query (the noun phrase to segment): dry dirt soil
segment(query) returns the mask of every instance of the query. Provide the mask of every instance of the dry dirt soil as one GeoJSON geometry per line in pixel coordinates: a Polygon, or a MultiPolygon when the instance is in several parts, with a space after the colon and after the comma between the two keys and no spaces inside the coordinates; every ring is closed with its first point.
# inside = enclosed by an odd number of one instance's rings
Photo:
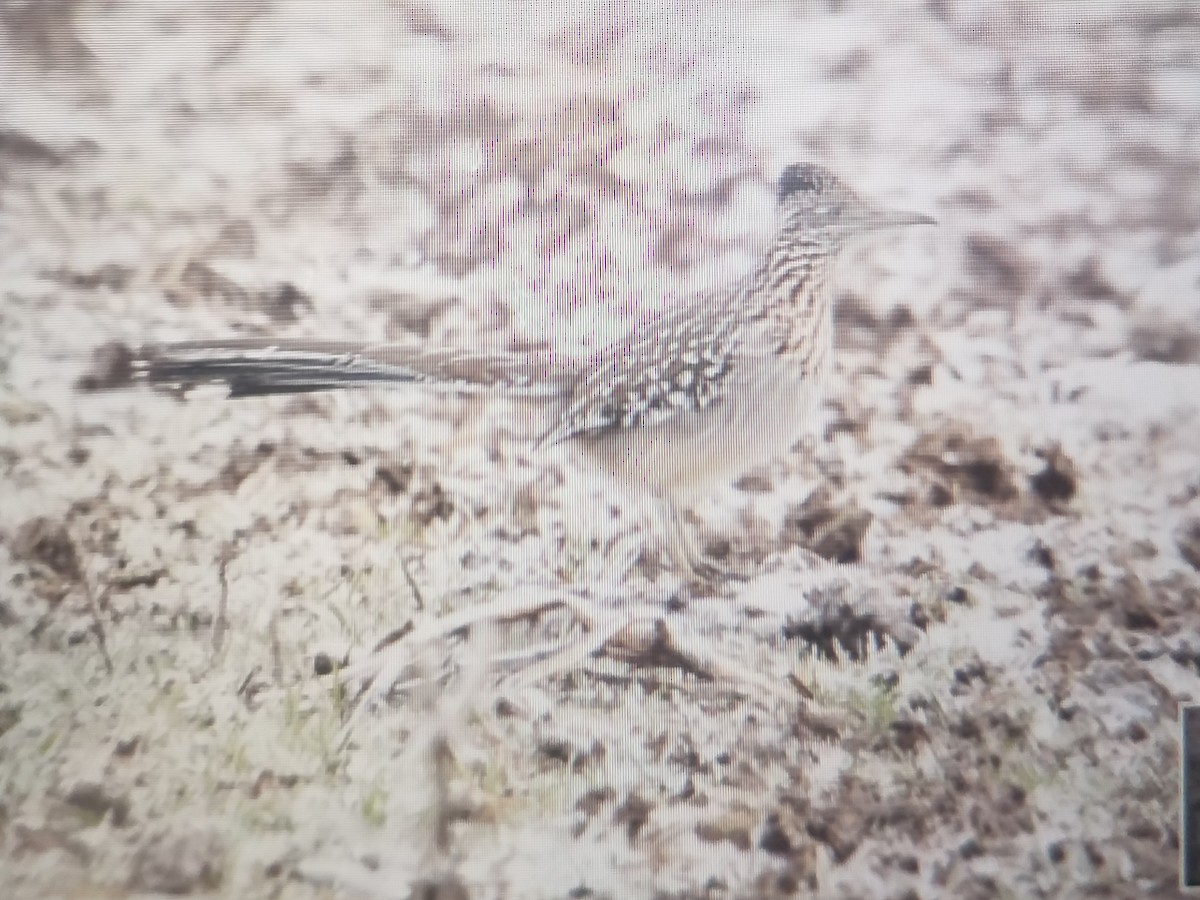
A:
{"type": "Polygon", "coordinates": [[[107,0],[2,0],[0,33],[0,894],[13,898],[191,895],[236,898],[1154,898],[1179,896],[1179,712],[1200,695],[1200,13],[1190,2],[1055,2],[429,3],[292,0],[176,4],[107,0]],[[227,401],[213,388],[178,396],[131,384],[135,348],[148,342],[228,336],[356,338],[466,347],[592,347],[652,310],[739,278],[771,231],[773,179],[793,160],[817,160],[878,201],[936,216],[937,226],[877,237],[848,252],[837,271],[837,373],[809,433],[788,456],[700,499],[688,517],[710,554],[753,572],[748,580],[699,590],[667,566],[645,505],[526,440],[524,411],[507,404],[411,390],[227,401]]]}

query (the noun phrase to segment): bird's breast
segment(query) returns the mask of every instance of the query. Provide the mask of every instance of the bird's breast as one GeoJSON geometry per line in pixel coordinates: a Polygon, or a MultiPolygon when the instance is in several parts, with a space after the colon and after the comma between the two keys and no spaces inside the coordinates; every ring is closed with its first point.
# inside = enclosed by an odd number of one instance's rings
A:
{"type": "Polygon", "coordinates": [[[612,476],[634,490],[685,496],[703,491],[707,486],[729,480],[751,468],[785,456],[809,425],[821,385],[804,367],[779,354],[735,354],[719,399],[702,410],[687,412],[657,424],[606,433],[584,442],[586,455],[612,476]]]}

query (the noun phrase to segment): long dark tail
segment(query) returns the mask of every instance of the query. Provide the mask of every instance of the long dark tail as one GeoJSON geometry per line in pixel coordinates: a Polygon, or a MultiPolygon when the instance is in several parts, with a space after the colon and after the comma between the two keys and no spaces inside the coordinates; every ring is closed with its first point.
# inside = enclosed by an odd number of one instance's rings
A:
{"type": "Polygon", "coordinates": [[[550,354],[435,350],[395,344],[365,344],[318,342],[242,340],[173,343],[143,347],[134,364],[135,376],[158,387],[185,388],[208,383],[224,383],[233,398],[389,385],[412,384],[442,390],[470,393],[491,392],[519,396],[552,398],[565,396],[571,382],[570,367],[556,362],[550,354]]]}

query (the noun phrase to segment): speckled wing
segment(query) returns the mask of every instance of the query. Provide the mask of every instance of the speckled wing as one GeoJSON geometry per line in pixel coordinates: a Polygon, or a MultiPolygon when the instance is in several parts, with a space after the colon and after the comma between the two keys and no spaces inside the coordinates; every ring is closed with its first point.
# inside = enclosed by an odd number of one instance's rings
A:
{"type": "Polygon", "coordinates": [[[705,316],[702,308],[693,308],[644,323],[642,337],[622,338],[592,357],[577,382],[560,421],[538,441],[541,447],[574,438],[597,437],[607,432],[660,425],[684,413],[694,413],[721,402],[723,384],[729,376],[736,347],[736,320],[724,315],[705,316]]]}

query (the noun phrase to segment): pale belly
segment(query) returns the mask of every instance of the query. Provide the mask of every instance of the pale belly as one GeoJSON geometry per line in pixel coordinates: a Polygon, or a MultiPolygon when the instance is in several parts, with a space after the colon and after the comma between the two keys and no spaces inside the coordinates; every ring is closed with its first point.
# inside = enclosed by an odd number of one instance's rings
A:
{"type": "Polygon", "coordinates": [[[683,499],[716,483],[731,481],[748,469],[784,456],[810,427],[819,392],[812,379],[797,378],[795,371],[773,360],[754,365],[743,362],[732,376],[728,397],[704,410],[680,414],[663,424],[640,427],[579,441],[584,454],[596,465],[632,490],[683,499]]]}

